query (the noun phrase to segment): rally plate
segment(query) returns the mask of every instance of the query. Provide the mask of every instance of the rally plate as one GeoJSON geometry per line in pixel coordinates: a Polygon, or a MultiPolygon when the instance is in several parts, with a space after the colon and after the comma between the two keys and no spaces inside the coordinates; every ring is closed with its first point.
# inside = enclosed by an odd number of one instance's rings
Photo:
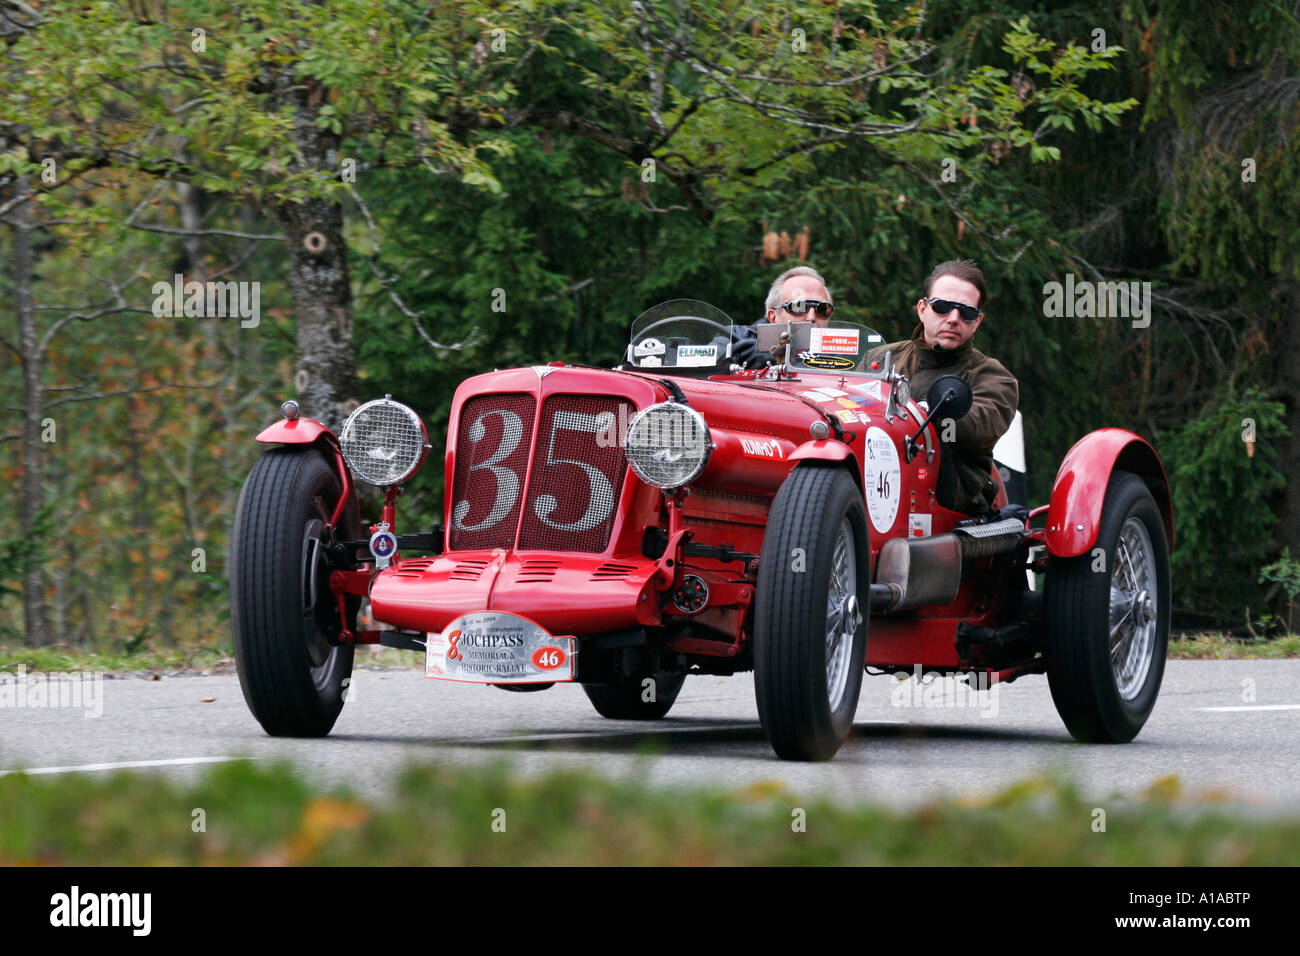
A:
{"type": "Polygon", "coordinates": [[[575,678],[575,637],[555,637],[530,620],[513,614],[494,611],[479,611],[463,615],[450,622],[441,633],[428,633],[426,643],[426,678],[479,683],[529,683],[571,681],[575,678]]]}

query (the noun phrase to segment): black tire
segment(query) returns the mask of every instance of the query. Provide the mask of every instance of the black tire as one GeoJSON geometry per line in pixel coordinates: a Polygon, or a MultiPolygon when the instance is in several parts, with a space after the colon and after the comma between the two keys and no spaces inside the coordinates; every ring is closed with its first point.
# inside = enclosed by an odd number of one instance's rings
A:
{"type": "Polygon", "coordinates": [[[610,719],[631,720],[656,720],[665,717],[675,702],[686,678],[685,673],[658,673],[654,675],[655,681],[654,701],[649,702],[644,700],[643,680],[628,683],[608,684],[583,684],[583,689],[598,713],[602,716],[610,719]]]}
{"type": "Polygon", "coordinates": [[[1108,481],[1095,548],[1076,558],[1049,560],[1045,584],[1047,673],[1054,704],[1071,735],[1080,742],[1121,743],[1133,740],[1149,717],[1161,684],[1167,652],[1170,610],[1170,566],[1166,533],[1161,513],[1141,477],[1117,470],[1108,481]],[[1116,670],[1111,661],[1111,631],[1126,662],[1116,670]],[[1113,591],[1119,616],[1116,626],[1111,624],[1113,591]],[[1119,550],[1122,531],[1126,537],[1122,555],[1119,550]],[[1146,581],[1155,587],[1128,587],[1146,581]],[[1141,562],[1138,554],[1150,547],[1141,562]],[[1149,605],[1140,595],[1149,595],[1149,605]]]}
{"type": "MultiPolygon", "coordinates": [[[[335,643],[341,628],[337,606],[328,587],[328,567],[308,538],[320,535],[338,500],[341,485],[324,458],[315,448],[288,447],[269,450],[256,463],[241,492],[232,533],[230,575],[232,632],[238,673],[246,704],[267,733],[273,736],[316,737],[328,735],[343,707],[345,682],[351,676],[355,647],[335,643]],[[309,610],[309,565],[315,568],[316,604],[309,610]]],[[[359,537],[355,500],[346,507],[335,536],[345,540],[359,537]]],[[[349,599],[349,628],[353,627],[359,600],[349,599]]]]}
{"type": "Polygon", "coordinates": [[[754,636],[755,687],[760,720],[773,749],[782,759],[818,761],[831,759],[851,731],[862,683],[868,630],[869,582],[869,542],[863,494],[848,472],[838,467],[801,466],[794,469],[774,498],[759,565],[754,636]],[[850,566],[841,570],[845,583],[856,582],[855,608],[841,603],[833,614],[829,607],[833,562],[842,527],[855,552],[850,566]],[[856,617],[848,650],[830,651],[830,628],[856,617]],[[831,658],[835,659],[839,702],[833,705],[829,689],[831,658]],[[802,562],[795,551],[802,548],[802,562]]]}

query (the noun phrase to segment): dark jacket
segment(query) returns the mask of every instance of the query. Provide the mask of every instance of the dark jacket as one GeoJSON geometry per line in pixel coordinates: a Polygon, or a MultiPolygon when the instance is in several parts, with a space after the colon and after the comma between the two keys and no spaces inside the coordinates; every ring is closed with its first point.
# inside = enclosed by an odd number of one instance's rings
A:
{"type": "Polygon", "coordinates": [[[936,351],[925,345],[923,325],[918,323],[911,339],[879,346],[870,353],[869,361],[881,360],[885,352],[890,350],[895,367],[908,377],[912,397],[924,400],[932,383],[945,374],[959,375],[972,388],[973,400],[969,413],[956,422],[955,434],[957,490],[953,509],[974,515],[990,509],[996,493],[996,486],[991,476],[993,446],[1010,425],[1018,404],[1018,381],[1001,363],[973,348],[971,339],[957,349],[936,351]]]}

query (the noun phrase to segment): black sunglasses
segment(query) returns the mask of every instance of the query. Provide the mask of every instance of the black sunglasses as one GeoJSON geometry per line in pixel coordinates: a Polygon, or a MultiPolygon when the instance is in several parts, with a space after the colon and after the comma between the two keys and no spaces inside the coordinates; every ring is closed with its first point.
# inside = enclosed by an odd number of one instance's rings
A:
{"type": "Polygon", "coordinates": [[[974,306],[937,298],[923,298],[938,315],[946,315],[955,308],[958,312],[961,319],[968,323],[974,323],[982,313],[982,310],[974,306]]]}
{"type": "Polygon", "coordinates": [[[816,300],[792,300],[779,306],[793,316],[803,317],[809,309],[815,310],[817,317],[828,318],[835,312],[832,303],[816,300]]]}

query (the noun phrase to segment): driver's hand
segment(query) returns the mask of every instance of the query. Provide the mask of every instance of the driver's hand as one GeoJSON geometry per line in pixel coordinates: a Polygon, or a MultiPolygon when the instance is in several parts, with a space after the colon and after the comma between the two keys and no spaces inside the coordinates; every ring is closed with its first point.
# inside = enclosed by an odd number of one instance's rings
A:
{"type": "Polygon", "coordinates": [[[742,326],[733,326],[732,333],[732,362],[746,368],[753,368],[764,367],[772,363],[772,357],[764,352],[759,351],[756,331],[750,327],[742,326]]]}

